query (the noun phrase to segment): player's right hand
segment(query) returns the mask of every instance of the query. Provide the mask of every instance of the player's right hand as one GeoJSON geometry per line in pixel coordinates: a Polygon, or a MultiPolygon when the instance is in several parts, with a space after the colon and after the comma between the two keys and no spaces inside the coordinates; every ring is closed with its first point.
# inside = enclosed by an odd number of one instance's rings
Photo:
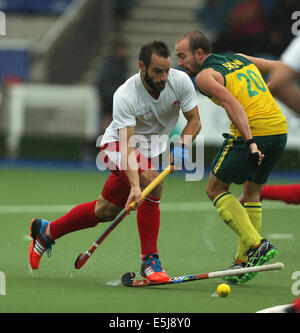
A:
{"type": "Polygon", "coordinates": [[[250,154],[249,161],[251,164],[258,165],[258,166],[261,165],[262,161],[264,157],[264,155],[258,148],[256,144],[257,143],[253,143],[249,145],[250,154]]]}

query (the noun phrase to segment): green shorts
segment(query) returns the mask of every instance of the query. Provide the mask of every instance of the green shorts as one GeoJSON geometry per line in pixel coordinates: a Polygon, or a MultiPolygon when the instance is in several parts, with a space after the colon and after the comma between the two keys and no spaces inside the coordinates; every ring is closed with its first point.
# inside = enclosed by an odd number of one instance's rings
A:
{"type": "Polygon", "coordinates": [[[211,171],[217,178],[226,183],[244,184],[246,180],[258,184],[262,184],[266,183],[269,175],[284,150],[287,140],[287,134],[274,135],[268,136],[254,136],[253,138],[259,149],[265,156],[260,166],[254,166],[248,162],[250,153],[249,150],[242,137],[237,137],[227,134],[222,134],[225,139],[222,147],[217,154],[211,165],[211,171]]]}

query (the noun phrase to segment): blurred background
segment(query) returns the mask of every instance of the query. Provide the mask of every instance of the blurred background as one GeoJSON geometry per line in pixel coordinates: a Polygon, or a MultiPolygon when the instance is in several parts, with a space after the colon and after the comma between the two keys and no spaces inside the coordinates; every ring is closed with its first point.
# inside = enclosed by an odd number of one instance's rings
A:
{"type": "MultiPolygon", "coordinates": [[[[35,162],[74,163],[96,167],[97,146],[96,140],[103,132],[111,120],[113,93],[127,78],[138,71],[138,56],[141,45],[155,39],[166,41],[174,56],[174,43],[178,36],[191,29],[199,29],[206,33],[212,42],[214,52],[240,52],[272,59],[278,59],[293,37],[291,28],[293,24],[292,13],[300,9],[298,0],[108,0],[0,0],[0,10],[5,13],[6,33],[0,37],[0,163],[18,163],[35,162]]],[[[218,146],[222,141],[222,133],[229,130],[225,112],[198,93],[200,115],[203,126],[202,133],[205,137],[205,165],[209,166],[218,146]]],[[[289,137],[286,152],[277,165],[277,171],[300,171],[300,147],[299,143],[300,119],[281,103],[289,124],[289,137]]],[[[178,133],[185,124],[181,117],[174,132],[178,133]]],[[[176,59],[172,56],[173,66],[176,67],[176,59]]]]}

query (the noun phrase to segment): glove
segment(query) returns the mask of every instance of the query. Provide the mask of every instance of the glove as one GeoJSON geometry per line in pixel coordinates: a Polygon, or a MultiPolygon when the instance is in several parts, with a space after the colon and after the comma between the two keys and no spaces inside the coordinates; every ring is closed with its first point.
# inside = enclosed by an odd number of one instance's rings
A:
{"type": "Polygon", "coordinates": [[[249,157],[249,163],[254,166],[257,166],[258,165],[260,160],[259,157],[259,153],[257,152],[252,153],[250,150],[250,145],[256,142],[252,139],[250,139],[246,141],[246,145],[248,146],[250,154],[249,157]]]}
{"type": "Polygon", "coordinates": [[[176,144],[171,150],[171,152],[173,156],[174,159],[172,163],[175,167],[181,167],[190,162],[189,156],[189,152],[188,150],[184,144],[176,144]]]}
{"type": "Polygon", "coordinates": [[[259,162],[259,154],[258,152],[252,153],[250,151],[249,159],[249,163],[253,165],[253,166],[257,166],[259,162]]]}

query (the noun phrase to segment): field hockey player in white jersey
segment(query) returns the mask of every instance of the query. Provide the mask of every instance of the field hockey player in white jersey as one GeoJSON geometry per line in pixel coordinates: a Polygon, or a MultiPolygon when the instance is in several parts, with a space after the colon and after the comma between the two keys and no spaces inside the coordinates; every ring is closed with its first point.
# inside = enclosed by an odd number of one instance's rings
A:
{"type": "Polygon", "coordinates": [[[181,110],[187,121],[180,138],[175,144],[171,151],[170,158],[174,163],[176,171],[176,165],[182,165],[182,161],[189,159],[187,147],[195,138],[199,132],[201,126],[199,117],[197,96],[192,82],[186,73],[171,68],[170,52],[165,43],[158,41],[153,41],[141,47],[138,64],[140,71],[131,77],[115,92],[113,102],[113,121],[106,130],[101,142],[101,157],[107,168],[111,171],[98,199],[91,202],[84,203],[75,207],[66,214],[54,221],[38,218],[34,218],[31,222],[31,234],[32,240],[29,251],[29,260],[31,267],[36,270],[39,266],[41,257],[45,251],[49,252],[55,240],[69,233],[86,228],[95,227],[98,223],[112,221],[120,211],[129,206],[132,202],[136,202],[137,212],[137,222],[141,247],[141,275],[153,283],[161,283],[169,280],[169,276],[162,268],[158,253],[157,244],[160,222],[160,199],[162,192],[162,183],[157,186],[144,200],[140,201],[141,191],[158,176],[158,172],[154,167],[153,161],[162,153],[168,149],[168,138],[176,124],[181,110]]]}

